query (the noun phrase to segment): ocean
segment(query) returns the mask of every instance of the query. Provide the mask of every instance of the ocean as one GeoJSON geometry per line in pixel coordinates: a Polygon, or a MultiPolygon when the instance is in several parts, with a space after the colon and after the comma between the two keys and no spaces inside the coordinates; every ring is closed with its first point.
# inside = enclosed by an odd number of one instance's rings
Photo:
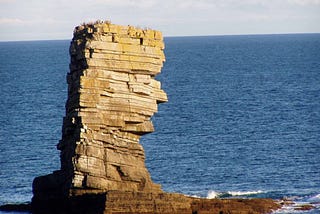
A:
{"type": "MultiPolygon", "coordinates": [[[[152,118],[156,132],[142,137],[141,142],[146,152],[146,164],[154,182],[161,184],[164,191],[177,192],[198,197],[217,198],[226,198],[230,197],[253,198],[269,197],[275,199],[289,199],[296,202],[275,213],[304,213],[311,214],[320,213],[320,40],[320,34],[290,34],[288,35],[251,35],[233,36],[171,37],[165,38],[166,50],[166,60],[161,74],[156,77],[160,81],[169,98],[169,103],[160,104],[158,113],[152,118]],[[308,211],[296,211],[295,206],[302,204],[314,205],[315,209],[308,211]]],[[[62,122],[67,94],[66,74],[69,69],[69,56],[68,52],[70,41],[30,41],[26,42],[0,42],[0,125],[0,204],[29,202],[32,196],[32,181],[37,176],[48,174],[60,167],[59,153],[56,146],[61,137],[62,122]]]]}

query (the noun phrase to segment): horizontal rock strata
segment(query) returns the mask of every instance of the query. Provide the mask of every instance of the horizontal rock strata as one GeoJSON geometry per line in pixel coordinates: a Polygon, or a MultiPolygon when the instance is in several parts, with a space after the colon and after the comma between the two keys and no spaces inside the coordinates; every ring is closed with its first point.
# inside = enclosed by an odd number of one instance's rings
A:
{"type": "Polygon", "coordinates": [[[157,110],[157,104],[168,101],[159,81],[155,80],[155,76],[159,73],[165,59],[163,51],[164,45],[161,32],[153,30],[144,30],[128,26],[120,26],[105,22],[98,22],[90,24],[84,24],[75,29],[73,39],[70,46],[70,54],[71,58],[70,71],[67,75],[68,91],[68,98],[66,104],[66,114],[63,120],[62,138],[56,147],[61,151],[61,169],[49,175],[38,177],[34,180],[32,207],[35,213],[180,213],[208,213],[213,210],[223,211],[232,210],[241,202],[237,201],[232,207],[229,202],[225,201],[217,209],[213,207],[217,204],[206,200],[196,199],[177,194],[164,193],[159,185],[152,182],[150,175],[145,166],[145,156],[143,148],[138,142],[142,135],[155,131],[150,119],[157,110]]]}

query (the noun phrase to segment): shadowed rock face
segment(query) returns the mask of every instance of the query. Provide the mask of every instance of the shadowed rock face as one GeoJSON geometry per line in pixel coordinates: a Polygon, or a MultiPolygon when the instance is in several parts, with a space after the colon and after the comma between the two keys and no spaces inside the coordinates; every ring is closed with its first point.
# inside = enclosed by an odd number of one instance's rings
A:
{"type": "Polygon", "coordinates": [[[70,47],[70,54],[71,58],[70,71],[67,75],[68,89],[68,99],[66,103],[66,114],[63,121],[62,138],[57,146],[61,153],[61,169],[48,175],[35,178],[33,185],[33,196],[32,207],[35,213],[205,213],[213,209],[213,205],[209,200],[195,199],[181,195],[164,193],[158,184],[153,183],[145,166],[145,156],[143,148],[139,143],[139,139],[143,135],[154,131],[152,123],[150,119],[157,110],[157,103],[167,102],[167,97],[160,84],[154,77],[159,73],[165,59],[163,51],[164,45],[162,36],[159,31],[138,29],[130,26],[120,26],[105,22],[98,22],[80,26],[75,29],[74,34],[70,47]]]}

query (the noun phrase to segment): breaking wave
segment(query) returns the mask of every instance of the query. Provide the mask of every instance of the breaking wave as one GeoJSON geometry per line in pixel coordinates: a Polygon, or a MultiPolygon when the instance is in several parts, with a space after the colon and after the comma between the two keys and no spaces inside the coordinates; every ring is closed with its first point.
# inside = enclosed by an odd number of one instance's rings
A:
{"type": "Polygon", "coordinates": [[[317,195],[301,196],[297,196],[285,198],[282,202],[284,202],[284,206],[280,209],[272,213],[275,214],[302,214],[306,213],[311,214],[316,214],[320,213],[320,194],[315,194],[317,195]]]}
{"type": "Polygon", "coordinates": [[[240,196],[244,197],[255,196],[259,194],[265,193],[265,192],[260,190],[254,191],[235,191],[219,192],[211,190],[208,193],[206,198],[211,199],[216,198],[220,198],[233,197],[240,196]]]}
{"type": "MultiPolygon", "coordinates": [[[[320,210],[320,194],[316,193],[311,195],[305,196],[296,196],[284,197],[281,199],[276,199],[279,203],[283,205],[281,209],[278,210],[273,212],[273,214],[306,214],[304,213],[313,214],[318,214],[320,210]]],[[[234,191],[220,192],[212,190],[209,190],[206,197],[207,199],[222,198],[246,198],[257,197],[261,196],[264,197],[265,195],[271,193],[264,191],[260,190],[254,191],[234,191]]]]}

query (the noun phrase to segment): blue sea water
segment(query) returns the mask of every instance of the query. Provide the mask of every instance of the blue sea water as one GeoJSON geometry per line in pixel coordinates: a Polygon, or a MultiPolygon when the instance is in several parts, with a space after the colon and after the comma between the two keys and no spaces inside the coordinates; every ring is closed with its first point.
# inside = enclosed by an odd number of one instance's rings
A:
{"type": "MultiPolygon", "coordinates": [[[[320,34],[293,34],[288,35],[215,36],[203,37],[176,37],[166,38],[166,61],[161,74],[156,78],[162,81],[162,88],[168,93],[169,103],[159,104],[159,112],[152,118],[156,131],[151,134],[143,136],[141,140],[146,152],[146,164],[155,182],[162,184],[163,190],[201,197],[270,197],[276,199],[289,198],[297,203],[276,213],[320,213],[320,38],[320,34]],[[296,204],[312,204],[317,208],[310,211],[293,211],[296,204]]],[[[55,148],[61,136],[61,129],[67,92],[65,76],[68,71],[69,58],[68,51],[69,41],[36,41],[34,42],[4,42],[0,43],[0,191],[0,204],[28,202],[32,196],[32,181],[34,177],[47,174],[59,168],[59,153],[55,148]]]]}

